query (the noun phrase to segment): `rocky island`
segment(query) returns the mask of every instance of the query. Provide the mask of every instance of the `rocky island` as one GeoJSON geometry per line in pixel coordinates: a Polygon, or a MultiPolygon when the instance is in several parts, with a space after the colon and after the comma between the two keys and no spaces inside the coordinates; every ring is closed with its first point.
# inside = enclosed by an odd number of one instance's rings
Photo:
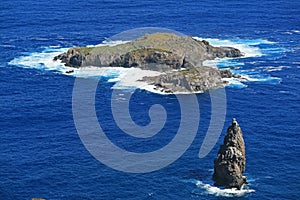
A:
{"type": "Polygon", "coordinates": [[[155,86],[155,89],[165,93],[186,92],[203,92],[209,89],[223,87],[227,82],[221,78],[225,78],[236,77],[228,70],[221,70],[216,68],[203,66],[204,60],[211,60],[217,58],[232,58],[244,56],[241,51],[235,48],[231,47],[214,47],[204,40],[200,41],[188,36],[180,36],[170,33],[156,33],[152,34],[147,34],[130,42],[113,46],[79,47],[71,48],[66,52],[54,57],[54,60],[59,60],[67,66],[77,68],[90,66],[101,67],[122,67],[129,68],[133,67],[145,70],[149,70],[161,72],[159,76],[145,77],[141,80],[155,86]]]}
{"type": "Polygon", "coordinates": [[[242,132],[240,127],[235,118],[233,118],[231,126],[228,129],[224,141],[219,150],[217,157],[214,162],[214,170],[213,179],[216,186],[224,186],[227,188],[233,188],[242,189],[243,185],[247,183],[246,179],[243,175],[245,168],[246,162],[245,151],[245,147],[242,132]]]}

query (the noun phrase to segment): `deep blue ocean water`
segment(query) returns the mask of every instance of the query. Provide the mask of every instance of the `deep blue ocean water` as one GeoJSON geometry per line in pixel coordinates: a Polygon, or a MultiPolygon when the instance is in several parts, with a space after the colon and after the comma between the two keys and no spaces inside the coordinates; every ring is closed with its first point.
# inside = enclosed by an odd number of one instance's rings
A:
{"type": "MultiPolygon", "coordinates": [[[[300,195],[300,144],[299,140],[300,130],[300,1],[293,0],[289,1],[278,0],[266,1],[193,1],[189,0],[178,2],[168,0],[164,1],[136,1],[132,0],[118,1],[113,0],[103,1],[63,1],[3,0],[0,5],[0,144],[0,199],[30,199],[36,197],[51,199],[223,199],[231,198],[252,199],[298,199],[300,195]],[[114,170],[99,162],[87,151],[79,138],[74,124],[72,112],[72,93],[75,77],[63,75],[59,70],[50,69],[35,59],[41,54],[75,46],[95,45],[120,32],[139,27],[160,27],[172,29],[195,37],[208,38],[216,42],[236,42],[250,47],[262,55],[218,63],[219,67],[235,65],[237,73],[250,76],[253,80],[244,83],[240,89],[237,84],[226,88],[227,102],[226,122],[221,136],[211,152],[205,158],[199,159],[198,153],[210,121],[210,98],[208,93],[197,95],[201,111],[201,118],[197,135],[193,143],[180,159],[159,171],[143,174],[130,174],[114,170]],[[232,117],[236,117],[243,131],[246,144],[247,167],[245,174],[249,181],[249,189],[256,191],[238,197],[220,192],[205,189],[201,183],[211,184],[213,161],[232,117]],[[30,58],[26,65],[20,65],[23,57],[30,58]]],[[[131,105],[131,113],[134,120],[142,126],[150,122],[146,111],[152,104],[159,103],[165,105],[171,120],[157,137],[147,140],[131,140],[123,135],[111,118],[110,105],[111,83],[103,79],[99,83],[96,98],[96,110],[103,129],[110,133],[109,138],[122,148],[138,152],[146,152],[160,148],[170,141],[178,128],[179,119],[178,102],[174,96],[164,96],[139,90],[134,93],[131,105]]]]}

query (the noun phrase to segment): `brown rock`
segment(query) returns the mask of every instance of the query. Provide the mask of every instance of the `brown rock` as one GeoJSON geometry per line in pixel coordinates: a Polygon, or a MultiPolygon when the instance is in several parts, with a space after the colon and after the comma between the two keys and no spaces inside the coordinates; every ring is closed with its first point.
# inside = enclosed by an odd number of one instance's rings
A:
{"type": "Polygon", "coordinates": [[[224,139],[224,144],[220,148],[217,157],[214,162],[214,170],[213,179],[216,186],[224,186],[227,188],[234,188],[241,189],[246,182],[246,180],[243,174],[245,170],[246,161],[245,152],[245,147],[242,132],[240,127],[237,122],[235,118],[232,119],[232,125],[228,128],[227,133],[224,139]]]}

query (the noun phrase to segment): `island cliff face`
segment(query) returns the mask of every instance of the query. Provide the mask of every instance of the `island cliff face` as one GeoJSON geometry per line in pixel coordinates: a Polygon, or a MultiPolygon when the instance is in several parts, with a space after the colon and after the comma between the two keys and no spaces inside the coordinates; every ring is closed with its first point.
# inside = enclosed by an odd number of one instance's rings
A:
{"type": "Polygon", "coordinates": [[[213,179],[216,186],[224,186],[227,188],[234,188],[241,189],[243,185],[247,183],[246,179],[243,175],[245,168],[246,162],[245,151],[245,147],[242,132],[240,127],[237,122],[235,118],[232,121],[232,125],[228,128],[227,133],[224,139],[224,144],[220,148],[217,157],[214,162],[214,170],[213,179]]]}
{"type": "Polygon", "coordinates": [[[229,70],[223,71],[216,68],[207,67],[203,66],[203,61],[217,58],[232,57],[230,58],[244,56],[239,50],[231,47],[213,47],[206,41],[199,41],[187,36],[180,36],[169,33],[157,33],[153,34],[147,34],[128,43],[112,46],[86,47],[78,47],[70,48],[67,52],[54,57],[54,60],[60,60],[68,66],[77,68],[89,66],[104,67],[123,67],[127,68],[134,67],[140,68],[146,70],[150,70],[162,72],[162,75],[155,77],[145,77],[142,79],[150,84],[156,85],[156,89],[162,92],[202,92],[208,89],[221,87],[227,83],[222,80],[223,76],[227,78],[233,76],[229,70]]]}

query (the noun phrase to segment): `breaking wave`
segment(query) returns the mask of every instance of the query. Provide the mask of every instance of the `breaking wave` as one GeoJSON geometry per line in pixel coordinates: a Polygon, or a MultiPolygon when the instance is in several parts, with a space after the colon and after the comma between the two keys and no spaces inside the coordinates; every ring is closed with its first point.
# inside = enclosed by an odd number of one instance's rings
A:
{"type": "MultiPolygon", "coordinates": [[[[204,195],[202,194],[213,195],[219,197],[242,197],[254,192],[256,191],[254,189],[250,189],[247,185],[243,187],[243,188],[239,190],[234,188],[233,189],[229,189],[213,186],[211,182],[211,184],[202,182],[202,181],[194,179],[186,179],[188,180],[183,180],[183,182],[188,183],[190,183],[196,186],[196,189],[192,190],[192,193],[195,195],[204,195]]],[[[253,182],[252,179],[251,182],[253,182]]]]}
{"type": "Polygon", "coordinates": [[[197,180],[199,181],[196,181],[196,186],[204,190],[206,193],[217,196],[230,197],[241,197],[247,195],[247,194],[255,192],[255,190],[247,188],[245,188],[245,187],[240,190],[236,189],[237,188],[229,189],[223,189],[215,186],[209,185],[211,184],[206,184],[201,181],[197,180]]]}
{"type": "MultiPolygon", "coordinates": [[[[211,45],[221,47],[233,47],[239,49],[243,54],[244,52],[244,57],[240,58],[218,58],[213,60],[205,61],[204,64],[211,67],[216,67],[229,70],[233,73],[240,76],[240,78],[226,78],[225,80],[229,83],[228,87],[238,88],[242,88],[247,87],[248,84],[279,84],[281,81],[281,79],[277,77],[273,77],[267,73],[262,73],[256,65],[256,61],[249,61],[250,58],[254,59],[265,56],[275,56],[287,50],[283,49],[277,46],[275,42],[273,42],[263,39],[225,39],[225,40],[210,38],[204,38],[194,37],[195,39],[200,40],[204,40],[208,41],[211,45]]],[[[273,68],[273,71],[277,70],[273,68]]],[[[271,72],[270,70],[265,72],[271,72]]]]}

